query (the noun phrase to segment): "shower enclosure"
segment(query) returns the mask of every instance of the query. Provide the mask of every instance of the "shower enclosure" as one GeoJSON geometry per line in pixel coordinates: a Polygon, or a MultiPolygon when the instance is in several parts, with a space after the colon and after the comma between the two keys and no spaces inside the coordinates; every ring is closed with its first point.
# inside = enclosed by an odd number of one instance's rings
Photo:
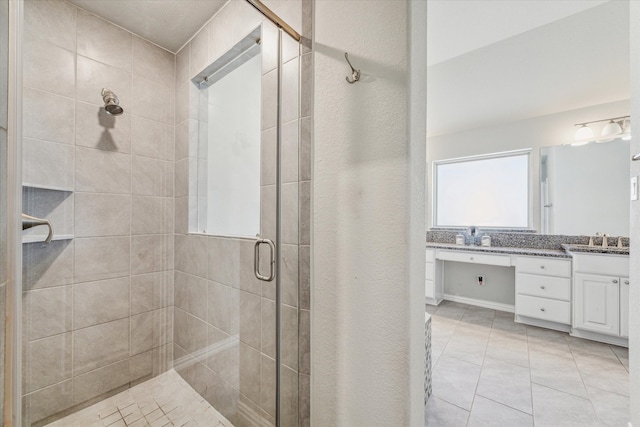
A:
{"type": "MultiPolygon", "coordinates": [[[[284,23],[259,1],[231,1],[223,4],[178,52],[170,52],[76,5],[83,1],[29,0],[10,2],[17,18],[12,28],[19,46],[17,63],[23,72],[15,82],[23,114],[14,146],[19,149],[22,199],[9,204],[16,219],[21,212],[33,218],[22,235],[21,253],[8,253],[19,284],[9,305],[9,318],[23,319],[9,330],[16,335],[11,356],[14,389],[9,402],[11,422],[24,426],[110,425],[166,425],[180,424],[209,425],[201,413],[217,413],[225,423],[240,426],[309,425],[309,333],[310,115],[308,94],[311,47],[284,23]],[[195,398],[194,403],[168,403],[166,384],[183,384],[195,398]],[[54,233],[47,244],[48,229],[36,220],[48,220],[54,233]],[[145,387],[145,398],[137,401],[136,387],[145,387]],[[154,398],[153,389],[165,394],[154,398]]],[[[309,1],[293,2],[302,34],[310,34],[309,1]]],[[[5,167],[5,126],[0,119],[0,159],[5,167]]],[[[0,268],[0,308],[4,297],[5,272],[0,268]]],[[[6,184],[11,171],[0,168],[0,182],[6,184]]]]}

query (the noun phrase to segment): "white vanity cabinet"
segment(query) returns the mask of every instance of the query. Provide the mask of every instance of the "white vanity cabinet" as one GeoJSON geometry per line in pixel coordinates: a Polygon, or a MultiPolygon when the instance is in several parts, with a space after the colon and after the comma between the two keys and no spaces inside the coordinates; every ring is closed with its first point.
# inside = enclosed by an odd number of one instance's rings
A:
{"type": "Polygon", "coordinates": [[[573,304],[572,335],[606,342],[619,345],[626,345],[628,334],[628,324],[629,260],[628,256],[601,254],[573,253],[574,261],[573,290],[573,304]]]}
{"type": "Polygon", "coordinates": [[[612,335],[619,335],[620,327],[619,311],[620,291],[620,277],[616,276],[608,276],[580,273],[576,273],[574,279],[575,287],[574,318],[573,327],[584,330],[612,335]]]}
{"type": "Polygon", "coordinates": [[[516,261],[516,275],[515,320],[522,323],[562,330],[567,330],[571,322],[571,259],[556,259],[548,257],[526,256],[517,256],[516,261]]]}
{"type": "Polygon", "coordinates": [[[441,269],[436,260],[436,251],[433,249],[427,249],[426,252],[425,268],[426,266],[425,277],[425,303],[433,305],[438,305],[443,299],[443,287],[442,280],[438,278],[441,277],[441,269]]]}

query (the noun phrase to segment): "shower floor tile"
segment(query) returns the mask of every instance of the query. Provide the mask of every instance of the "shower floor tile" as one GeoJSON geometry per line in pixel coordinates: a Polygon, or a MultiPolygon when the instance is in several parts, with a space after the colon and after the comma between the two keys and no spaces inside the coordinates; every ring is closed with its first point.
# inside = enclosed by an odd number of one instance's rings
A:
{"type": "Polygon", "coordinates": [[[231,423],[196,392],[173,369],[156,377],[50,424],[45,427],[163,427],[167,426],[186,427],[233,427],[231,423]]]}

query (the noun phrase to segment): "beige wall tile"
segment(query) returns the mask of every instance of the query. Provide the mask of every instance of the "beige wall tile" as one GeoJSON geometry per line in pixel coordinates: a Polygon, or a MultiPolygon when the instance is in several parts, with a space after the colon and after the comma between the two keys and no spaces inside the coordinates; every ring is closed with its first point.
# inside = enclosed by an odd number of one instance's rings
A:
{"type": "Polygon", "coordinates": [[[26,38],[39,38],[71,51],[75,51],[76,45],[76,8],[67,2],[47,0],[42,1],[28,1],[24,2],[24,29],[26,38]]]}
{"type": "Polygon", "coordinates": [[[270,416],[275,417],[276,383],[276,364],[275,360],[263,354],[261,357],[261,383],[260,385],[261,393],[260,405],[270,416]]]}
{"type": "Polygon", "coordinates": [[[112,24],[86,12],[78,9],[77,20],[77,50],[78,54],[82,55],[109,65],[131,72],[132,56],[132,34],[112,24]]]}
{"type": "Polygon", "coordinates": [[[98,193],[77,193],[75,196],[75,237],[95,237],[125,235],[129,235],[131,228],[131,196],[125,195],[102,194],[98,193]]]}
{"type": "Polygon", "coordinates": [[[131,270],[132,274],[137,274],[148,273],[173,269],[174,238],[173,235],[145,235],[141,236],[131,236],[131,270]]]}
{"type": "Polygon", "coordinates": [[[261,237],[270,239],[276,242],[276,190],[275,185],[261,186],[261,237]]]}
{"type": "Polygon", "coordinates": [[[298,272],[299,268],[298,245],[289,245],[283,244],[281,247],[282,262],[281,263],[281,293],[282,303],[295,307],[298,307],[298,280],[299,276],[298,272]]]}
{"type": "Polygon", "coordinates": [[[282,425],[297,425],[298,405],[298,373],[284,365],[281,370],[281,375],[280,379],[281,383],[281,401],[280,405],[282,425]]]}
{"type": "Polygon", "coordinates": [[[35,89],[24,88],[23,93],[23,137],[45,140],[70,144],[74,143],[75,128],[74,121],[68,118],[75,117],[75,103],[73,99],[68,98],[35,89]]]}
{"type": "Polygon", "coordinates": [[[174,87],[168,87],[141,77],[133,76],[133,102],[132,113],[147,118],[165,123],[165,124],[174,125],[174,108],[175,104],[174,91],[174,87]]]}
{"type": "Polygon", "coordinates": [[[25,336],[30,340],[35,340],[67,332],[72,330],[72,290],[71,286],[63,286],[59,287],[38,290],[28,291],[23,294],[23,304],[24,310],[23,317],[25,324],[25,336]]]}
{"type": "Polygon", "coordinates": [[[260,375],[261,359],[260,352],[247,345],[240,343],[240,392],[245,395],[254,402],[260,402],[261,390],[260,391],[261,379],[260,375]]]}
{"type": "Polygon", "coordinates": [[[209,34],[209,25],[207,25],[195,36],[189,44],[190,46],[190,73],[189,78],[191,78],[199,73],[210,64],[208,56],[209,34]]]}
{"type": "Polygon", "coordinates": [[[281,168],[282,173],[281,178],[281,182],[285,183],[298,181],[299,157],[299,150],[298,137],[299,133],[298,120],[295,120],[282,125],[282,137],[281,157],[282,161],[281,168]]]}
{"type": "Polygon", "coordinates": [[[120,116],[112,116],[107,113],[105,109],[101,106],[80,102],[76,102],[76,133],[75,137],[76,145],[108,151],[115,151],[128,154],[131,150],[131,115],[126,113],[120,116]]]}
{"type": "Polygon", "coordinates": [[[133,381],[146,376],[154,374],[153,361],[153,356],[154,351],[151,350],[134,356],[130,360],[129,366],[130,380],[133,381]]]}
{"type": "Polygon", "coordinates": [[[299,310],[298,314],[299,318],[298,337],[298,355],[299,353],[298,372],[309,375],[311,371],[310,370],[310,312],[307,310],[299,310]]]}
{"type": "Polygon", "coordinates": [[[257,295],[241,291],[240,294],[240,313],[239,317],[240,323],[240,338],[241,342],[250,346],[259,351],[261,346],[261,297],[257,295]]]}
{"type": "Polygon", "coordinates": [[[130,354],[134,355],[153,349],[153,330],[154,326],[153,322],[154,318],[152,310],[131,317],[131,343],[130,354]]]}
{"type": "Polygon", "coordinates": [[[165,197],[173,197],[174,185],[174,166],[172,162],[168,162],[142,157],[132,156],[132,191],[134,195],[154,196],[165,197]]]}
{"type": "Polygon", "coordinates": [[[173,161],[174,157],[174,129],[173,125],[169,125],[156,121],[133,115],[131,116],[132,135],[132,153],[138,156],[154,158],[161,160],[173,161]]]}
{"type": "Polygon", "coordinates": [[[220,237],[211,237],[207,239],[208,243],[208,263],[209,271],[208,278],[213,281],[237,288],[239,287],[240,281],[240,240],[236,239],[220,237]]]}
{"type": "Polygon", "coordinates": [[[122,319],[110,322],[77,330],[73,332],[74,375],[84,373],[115,362],[125,359],[129,354],[129,334],[130,322],[129,318],[122,319]]]}
{"type": "Polygon", "coordinates": [[[112,90],[118,97],[120,104],[126,110],[130,111],[132,103],[131,101],[132,87],[131,73],[114,66],[107,65],[101,62],[79,55],[77,61],[77,99],[91,104],[100,106],[104,105],[101,93],[102,88],[106,88],[112,90]]]}
{"type": "Polygon", "coordinates": [[[54,287],[73,283],[74,271],[74,245],[72,241],[68,240],[54,241],[45,246],[39,243],[23,244],[23,291],[35,289],[54,287]]]}
{"type": "Polygon", "coordinates": [[[75,93],[75,55],[72,51],[61,48],[42,39],[26,37],[23,49],[24,54],[23,61],[23,85],[28,87],[40,89],[49,92],[68,97],[74,97],[75,93]]]}
{"type": "Polygon", "coordinates": [[[146,78],[169,87],[174,87],[175,81],[175,55],[134,35],[133,40],[133,74],[142,77],[146,78]]]}
{"type": "Polygon", "coordinates": [[[282,243],[298,244],[299,235],[298,224],[298,218],[299,214],[298,209],[299,202],[298,197],[298,183],[282,184],[282,243]]]}
{"type": "Polygon", "coordinates": [[[287,123],[298,118],[299,114],[299,61],[297,58],[285,63],[282,67],[282,83],[281,106],[281,117],[282,123],[287,123]]]}
{"type": "Polygon", "coordinates": [[[63,381],[71,378],[72,368],[72,333],[66,333],[30,342],[26,346],[26,352],[23,359],[25,360],[23,375],[23,382],[24,392],[28,393],[63,381]]]}
{"type": "Polygon", "coordinates": [[[174,299],[174,275],[173,271],[165,271],[132,276],[131,281],[131,313],[132,315],[173,305],[174,299]]]}
{"type": "Polygon", "coordinates": [[[52,386],[44,388],[24,396],[22,400],[23,425],[30,425],[51,415],[55,414],[72,406],[73,404],[73,395],[72,380],[68,380],[52,386]]]}
{"type": "Polygon", "coordinates": [[[300,299],[299,297],[300,308],[310,310],[310,246],[299,246],[299,287],[300,299]]]}
{"type": "Polygon", "coordinates": [[[276,180],[277,135],[275,126],[261,132],[261,186],[274,185],[276,180]]]}
{"type": "Polygon", "coordinates": [[[300,133],[299,156],[299,179],[302,181],[311,181],[311,175],[311,117],[305,117],[300,120],[300,133]]]}
{"type": "Polygon", "coordinates": [[[299,187],[299,236],[300,244],[305,245],[310,245],[311,212],[311,181],[306,181],[304,182],[300,182],[299,187]]]}
{"type": "Polygon", "coordinates": [[[207,320],[207,280],[203,278],[178,271],[176,271],[174,283],[175,295],[175,306],[205,321],[207,320]]]}
{"type": "Polygon", "coordinates": [[[263,298],[261,302],[262,319],[261,342],[261,352],[275,359],[275,324],[276,320],[275,309],[275,302],[267,299],[263,298]]]}
{"type": "Polygon", "coordinates": [[[207,327],[205,322],[193,316],[179,308],[175,308],[174,313],[174,341],[175,343],[189,352],[193,352],[201,349],[206,346],[207,336],[207,327]]]}
{"type": "Polygon", "coordinates": [[[130,277],[113,279],[79,284],[73,286],[73,320],[74,329],[78,329],[128,317],[130,304],[130,277]]]}
{"type": "MultiPolygon", "coordinates": [[[[23,191],[22,195],[23,199],[22,203],[23,212],[36,217],[47,218],[51,223],[54,229],[54,235],[58,236],[73,234],[73,226],[74,216],[73,207],[75,198],[72,192],[66,191],[52,191],[45,189],[27,187],[23,187],[23,191]]],[[[23,236],[36,236],[43,240],[48,234],[48,228],[42,226],[23,231],[23,236]]]]}
{"type": "Polygon", "coordinates": [[[132,202],[131,233],[135,235],[142,234],[168,234],[173,233],[174,227],[174,198],[149,197],[143,196],[133,196],[132,202]]]}
{"type": "Polygon", "coordinates": [[[175,235],[175,269],[183,272],[206,278],[208,271],[207,237],[196,235],[175,235]]]}
{"type": "Polygon", "coordinates": [[[76,147],[75,180],[75,187],[76,191],[85,192],[91,192],[125,194],[130,194],[131,188],[131,162],[130,157],[124,154],[100,150],[76,147]]]}
{"type": "Polygon", "coordinates": [[[283,304],[281,308],[281,363],[297,371],[298,369],[299,354],[298,349],[298,312],[297,308],[283,304]]]}
{"type": "Polygon", "coordinates": [[[207,321],[211,324],[225,333],[231,335],[237,334],[239,330],[240,300],[240,294],[238,290],[228,286],[216,282],[208,281],[208,288],[207,298],[208,310],[208,316],[207,321]]]}
{"type": "Polygon", "coordinates": [[[130,261],[131,243],[129,237],[100,237],[98,238],[79,238],[75,239],[75,279],[76,283],[120,277],[124,277],[130,275],[130,261]]]}
{"type": "Polygon", "coordinates": [[[92,371],[85,374],[74,377],[73,382],[73,403],[78,404],[101,395],[120,386],[127,384],[130,380],[129,363],[129,358],[92,371]]]}
{"type": "Polygon", "coordinates": [[[187,45],[180,50],[176,55],[176,83],[184,82],[190,79],[189,65],[190,59],[190,47],[191,46],[187,45]]]}

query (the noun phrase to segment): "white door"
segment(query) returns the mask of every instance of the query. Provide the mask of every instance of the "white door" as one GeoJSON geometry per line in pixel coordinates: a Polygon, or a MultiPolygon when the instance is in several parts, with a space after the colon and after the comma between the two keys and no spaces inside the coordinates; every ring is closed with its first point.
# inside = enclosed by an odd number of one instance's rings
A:
{"type": "Polygon", "coordinates": [[[619,335],[619,292],[620,286],[619,281],[619,277],[595,275],[576,273],[574,277],[575,282],[575,299],[574,303],[575,317],[575,328],[611,335],[619,335]]]}
{"type": "Polygon", "coordinates": [[[623,337],[629,337],[629,282],[630,284],[629,278],[621,278],[620,287],[620,335],[623,337]]]}

